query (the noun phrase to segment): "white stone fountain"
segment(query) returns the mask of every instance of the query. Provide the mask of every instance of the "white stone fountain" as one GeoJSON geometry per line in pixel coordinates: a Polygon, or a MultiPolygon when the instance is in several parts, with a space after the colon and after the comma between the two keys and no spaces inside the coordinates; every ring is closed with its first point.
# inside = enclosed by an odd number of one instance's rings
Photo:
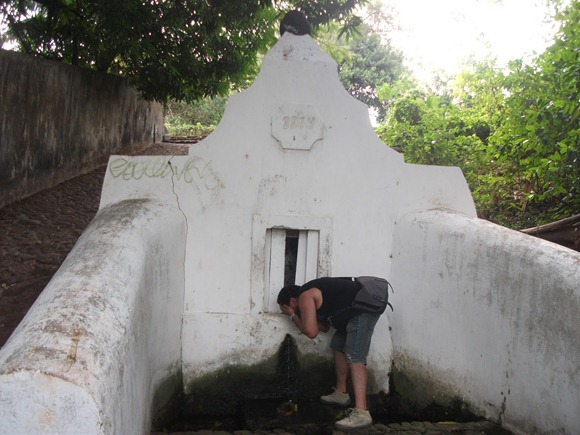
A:
{"type": "MultiPolygon", "coordinates": [[[[487,417],[518,433],[574,433],[580,425],[578,362],[580,358],[580,254],[478,219],[465,179],[458,168],[411,165],[377,138],[370,123],[367,107],[350,96],[339,82],[336,65],[310,37],[285,34],[265,57],[261,73],[249,89],[231,97],[221,123],[208,138],[190,147],[189,156],[157,157],[111,156],[105,180],[99,213],[0,354],[0,433],[144,433],[151,429],[152,415],[165,404],[160,389],[169,395],[183,387],[187,394],[197,379],[231,366],[256,364],[272,356],[287,333],[297,334],[286,317],[280,314],[274,299],[285,281],[286,243],[298,244],[292,259],[298,284],[318,276],[380,275],[389,279],[395,288],[394,312],[383,316],[376,328],[369,361],[373,391],[388,391],[388,375],[394,367],[422,385],[415,400],[420,404],[457,396],[487,417]]],[[[314,340],[296,336],[301,353],[331,358],[324,333],[314,340]]]]}

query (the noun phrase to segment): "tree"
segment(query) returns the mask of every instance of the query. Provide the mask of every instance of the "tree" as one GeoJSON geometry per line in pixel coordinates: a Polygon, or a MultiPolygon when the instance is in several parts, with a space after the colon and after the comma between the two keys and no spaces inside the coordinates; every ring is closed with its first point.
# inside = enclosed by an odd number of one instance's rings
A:
{"type": "Polygon", "coordinates": [[[518,174],[519,188],[526,193],[524,207],[533,207],[537,210],[549,207],[551,218],[561,218],[580,213],[580,37],[577,24],[580,20],[580,2],[574,0],[567,8],[556,16],[561,24],[552,44],[528,66],[519,60],[510,63],[510,71],[505,84],[507,91],[505,114],[501,124],[491,139],[495,149],[494,156],[510,173],[518,174]]]}
{"type": "Polygon", "coordinates": [[[377,132],[385,143],[403,153],[406,161],[413,163],[448,166],[461,166],[470,173],[480,160],[480,154],[484,143],[483,138],[478,137],[477,120],[459,106],[453,96],[452,90],[449,86],[443,93],[424,88],[407,79],[402,82],[380,87],[380,97],[390,99],[388,115],[384,123],[377,128],[377,132]]]}
{"type": "Polygon", "coordinates": [[[375,110],[379,121],[384,119],[386,111],[379,98],[376,88],[387,83],[392,83],[405,71],[402,54],[393,48],[388,40],[383,42],[377,33],[373,32],[369,26],[363,24],[361,37],[352,39],[348,45],[351,53],[349,57],[339,63],[339,75],[342,82],[349,93],[375,110]]]}
{"type": "Polygon", "coordinates": [[[287,10],[295,8],[304,11],[314,28],[335,18],[349,31],[356,22],[353,10],[366,0],[177,0],[173,1],[159,0],[5,0],[0,2],[0,9],[21,51],[46,58],[127,77],[142,93],[145,98],[163,101],[169,99],[193,101],[202,97],[223,94],[255,72],[259,54],[265,52],[277,38],[278,23],[287,10]]]}
{"type": "Polygon", "coordinates": [[[348,36],[346,43],[349,53],[341,59],[336,59],[339,65],[339,75],[343,84],[350,94],[376,111],[377,120],[382,121],[387,113],[378,95],[377,90],[381,85],[395,82],[402,75],[408,71],[403,64],[403,56],[401,52],[392,47],[388,32],[394,29],[393,18],[393,12],[386,10],[380,2],[374,1],[367,5],[365,22],[359,28],[357,34],[348,36]]]}
{"type": "Polygon", "coordinates": [[[479,216],[515,228],[529,227],[580,213],[580,35],[577,31],[577,24],[580,20],[580,2],[574,1],[558,16],[560,27],[551,46],[527,64],[520,60],[511,62],[508,69],[498,67],[493,60],[468,63],[466,69],[453,80],[440,83],[437,89],[424,89],[408,82],[385,85],[378,90],[389,110],[385,122],[377,130],[384,142],[403,151],[407,162],[459,166],[463,171],[473,194],[479,216]]]}

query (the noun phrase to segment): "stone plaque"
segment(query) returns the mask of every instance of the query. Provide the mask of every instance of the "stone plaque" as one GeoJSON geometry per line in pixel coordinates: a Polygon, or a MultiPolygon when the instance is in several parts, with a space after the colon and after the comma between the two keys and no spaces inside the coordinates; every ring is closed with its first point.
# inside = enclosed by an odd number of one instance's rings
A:
{"type": "Polygon", "coordinates": [[[322,119],[315,106],[307,104],[300,104],[286,103],[279,108],[277,112],[273,115],[271,124],[273,137],[280,142],[283,149],[294,150],[310,150],[315,143],[324,138],[324,124],[322,119]]]}

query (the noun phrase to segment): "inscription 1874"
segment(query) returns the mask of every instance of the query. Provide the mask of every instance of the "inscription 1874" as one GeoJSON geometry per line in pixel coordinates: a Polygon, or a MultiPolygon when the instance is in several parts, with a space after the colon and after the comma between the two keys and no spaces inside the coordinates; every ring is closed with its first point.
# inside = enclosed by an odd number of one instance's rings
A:
{"type": "Polygon", "coordinates": [[[315,106],[307,104],[293,104],[287,103],[280,107],[276,113],[272,116],[272,136],[278,140],[282,148],[290,150],[310,150],[314,144],[324,138],[325,125],[315,106]]]}

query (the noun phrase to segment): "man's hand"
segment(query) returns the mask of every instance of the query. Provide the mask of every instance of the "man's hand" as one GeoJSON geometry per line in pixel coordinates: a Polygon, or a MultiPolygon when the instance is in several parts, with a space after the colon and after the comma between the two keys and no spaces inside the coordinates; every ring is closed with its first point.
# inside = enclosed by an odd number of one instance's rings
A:
{"type": "Polygon", "coordinates": [[[288,305],[284,305],[280,304],[280,308],[283,314],[290,316],[293,314],[295,314],[295,310],[292,307],[288,305]]]}
{"type": "Polygon", "coordinates": [[[316,288],[312,288],[300,294],[299,299],[291,298],[289,304],[279,304],[281,312],[286,315],[290,316],[297,328],[308,337],[312,339],[318,335],[319,331],[324,332],[328,332],[329,326],[322,322],[318,322],[316,314],[317,309],[322,305],[322,294],[320,290],[316,288]]]}

